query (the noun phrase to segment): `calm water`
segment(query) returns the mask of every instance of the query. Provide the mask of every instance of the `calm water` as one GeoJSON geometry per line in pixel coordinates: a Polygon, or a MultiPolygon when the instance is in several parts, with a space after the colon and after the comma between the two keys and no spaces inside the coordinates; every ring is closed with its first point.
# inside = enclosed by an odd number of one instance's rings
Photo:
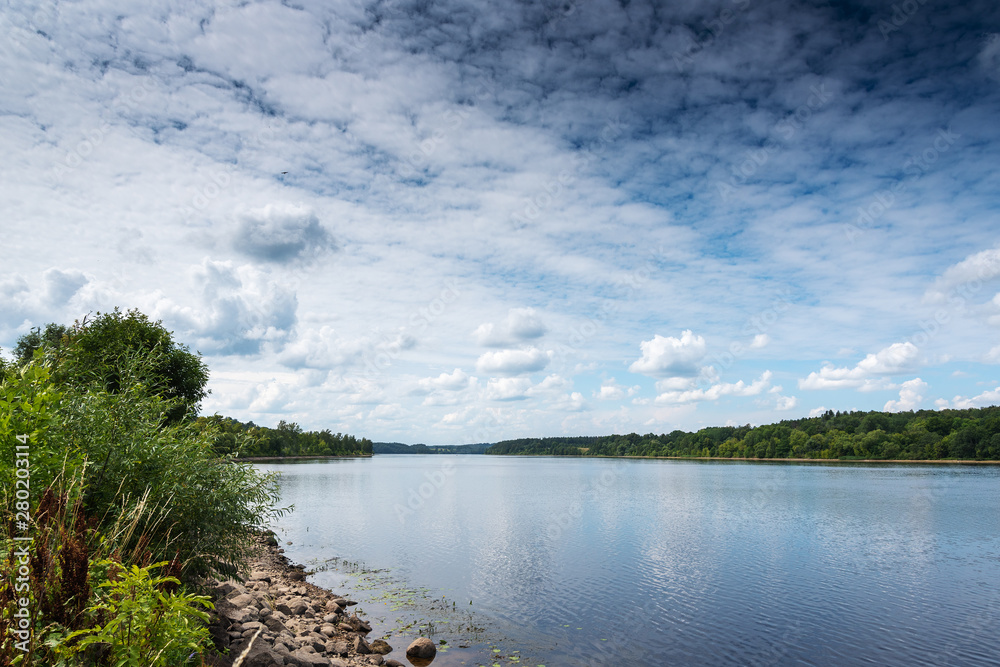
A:
{"type": "MultiPolygon", "coordinates": [[[[297,509],[280,523],[288,557],[311,565],[333,557],[363,562],[368,568],[387,568],[409,584],[472,607],[506,643],[502,656],[518,645],[523,665],[1000,665],[1000,468],[993,466],[826,465],[458,456],[379,456],[373,458],[260,466],[283,472],[283,498],[297,509]]],[[[490,664],[466,653],[441,654],[434,665],[490,664]]],[[[338,575],[329,571],[312,577],[320,585],[339,585],[338,575]]]]}

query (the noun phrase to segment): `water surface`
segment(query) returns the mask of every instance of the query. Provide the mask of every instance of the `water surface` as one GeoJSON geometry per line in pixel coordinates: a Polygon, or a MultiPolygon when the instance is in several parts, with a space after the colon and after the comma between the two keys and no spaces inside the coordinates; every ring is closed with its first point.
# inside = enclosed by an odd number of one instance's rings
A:
{"type": "MultiPolygon", "coordinates": [[[[1000,468],[994,466],[764,463],[458,456],[379,455],[372,458],[261,465],[281,472],[283,500],[297,509],[279,522],[289,558],[312,565],[337,557],[390,571],[400,580],[473,609],[503,641],[499,655],[533,665],[1000,665],[1000,468]]],[[[461,651],[439,656],[436,665],[493,664],[461,651]]],[[[312,576],[317,584],[335,586],[345,583],[332,571],[312,576]]]]}

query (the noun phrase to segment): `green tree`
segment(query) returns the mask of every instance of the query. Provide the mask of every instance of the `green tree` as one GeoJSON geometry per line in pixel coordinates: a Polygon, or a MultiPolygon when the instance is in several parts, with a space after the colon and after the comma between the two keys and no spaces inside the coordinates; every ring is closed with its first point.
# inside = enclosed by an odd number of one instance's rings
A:
{"type": "Polygon", "coordinates": [[[40,351],[55,364],[55,379],[63,383],[80,387],[96,385],[112,393],[120,391],[123,383],[120,369],[125,358],[142,358],[145,376],[140,379],[156,394],[173,403],[166,420],[172,422],[196,413],[199,404],[207,394],[208,371],[200,356],[174,341],[171,333],[158,321],[154,322],[136,309],[123,313],[117,307],[110,313],[98,313],[94,319],[77,322],[70,328],[51,323],[42,330],[36,328],[19,339],[15,352],[22,365],[40,351]]]}

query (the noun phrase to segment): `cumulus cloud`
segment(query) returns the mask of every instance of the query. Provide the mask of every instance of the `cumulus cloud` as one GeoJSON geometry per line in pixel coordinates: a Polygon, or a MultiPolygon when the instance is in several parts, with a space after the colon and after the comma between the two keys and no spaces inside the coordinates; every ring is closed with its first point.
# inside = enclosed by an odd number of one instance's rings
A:
{"type": "Polygon", "coordinates": [[[530,379],[526,378],[491,378],[488,382],[485,391],[485,397],[489,400],[501,401],[522,400],[528,398],[527,393],[532,385],[530,379]]]}
{"type": "Polygon", "coordinates": [[[894,412],[909,411],[918,408],[923,400],[923,392],[928,388],[928,384],[919,378],[916,378],[902,383],[899,393],[899,400],[891,400],[886,403],[883,410],[887,412],[894,412]]]}
{"type": "Polygon", "coordinates": [[[820,406],[810,410],[808,416],[811,418],[822,416],[828,409],[824,406],[820,406]]]}
{"type": "Polygon", "coordinates": [[[705,388],[695,388],[684,390],[665,391],[657,396],[655,400],[656,404],[681,404],[708,401],[713,401],[726,396],[735,396],[742,397],[759,395],[769,388],[772,375],[771,371],[765,371],[758,379],[748,384],[741,380],[735,383],[718,383],[705,388]]]}
{"type": "Polygon", "coordinates": [[[293,290],[277,281],[268,273],[247,265],[238,266],[231,262],[220,262],[207,259],[192,271],[192,279],[199,293],[199,304],[181,306],[169,301],[158,303],[157,314],[165,320],[177,321],[189,335],[197,338],[197,344],[202,350],[219,353],[254,354],[259,352],[264,344],[270,342],[280,343],[288,339],[297,322],[297,298],[293,290]]]}
{"type": "Polygon", "coordinates": [[[477,361],[476,367],[480,373],[489,374],[514,375],[539,371],[543,369],[548,365],[551,354],[537,348],[531,347],[526,349],[510,350],[502,350],[487,352],[481,355],[477,361]]]}
{"type": "Polygon", "coordinates": [[[749,346],[752,349],[761,349],[767,346],[770,342],[770,337],[766,334],[762,334],[756,334],[749,346]]]}
{"type": "Polygon", "coordinates": [[[918,348],[910,342],[892,344],[876,353],[869,354],[853,368],[835,367],[831,364],[824,365],[820,371],[811,373],[805,378],[798,381],[799,388],[809,390],[855,388],[863,390],[872,390],[886,388],[892,384],[881,377],[895,375],[912,371],[917,365],[919,354],[918,348]]]}
{"type": "Polygon", "coordinates": [[[233,245],[236,250],[255,259],[282,264],[298,260],[307,260],[336,248],[331,234],[321,225],[313,211],[305,207],[281,205],[269,205],[262,208],[249,211],[241,215],[238,226],[233,238],[233,245]]]}
{"type": "Polygon", "coordinates": [[[470,376],[459,368],[455,368],[452,373],[442,373],[436,377],[423,378],[417,383],[421,388],[427,390],[442,390],[455,391],[468,388],[475,378],[470,376]]]}
{"type": "Polygon", "coordinates": [[[689,377],[699,374],[699,364],[704,358],[707,352],[706,342],[703,337],[694,335],[691,330],[684,330],[679,338],[655,335],[653,339],[639,343],[642,356],[630,366],[629,371],[654,376],[666,376],[689,377]]]}
{"type": "Polygon", "coordinates": [[[641,389],[638,385],[627,387],[618,384],[613,377],[603,381],[600,389],[594,392],[594,397],[600,400],[621,400],[627,396],[630,397],[636,394],[641,389]]]}
{"type": "Polygon", "coordinates": [[[798,398],[794,396],[788,396],[778,395],[775,407],[776,411],[787,411],[795,408],[798,404],[798,398]]]}
{"type": "Polygon", "coordinates": [[[533,308],[511,308],[504,320],[498,323],[487,322],[482,324],[474,330],[473,335],[478,344],[489,347],[509,347],[527,341],[539,338],[545,334],[546,328],[538,314],[533,308]]]}
{"type": "Polygon", "coordinates": [[[960,396],[955,396],[950,402],[946,399],[938,399],[935,403],[938,408],[942,409],[950,407],[954,409],[964,409],[984,407],[1000,405],[1000,386],[993,389],[985,391],[971,398],[960,396]]]}

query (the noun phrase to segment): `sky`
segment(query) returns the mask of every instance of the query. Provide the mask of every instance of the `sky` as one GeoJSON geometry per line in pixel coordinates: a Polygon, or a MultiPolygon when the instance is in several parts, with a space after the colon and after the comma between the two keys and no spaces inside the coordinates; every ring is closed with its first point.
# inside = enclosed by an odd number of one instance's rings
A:
{"type": "Polygon", "coordinates": [[[138,308],[203,357],[212,374],[202,410],[273,427],[280,420],[385,441],[455,444],[523,437],[649,433],[801,418],[832,410],[906,410],[1000,405],[1000,4],[983,2],[674,2],[398,0],[174,1],[6,2],[0,10],[0,249],[0,346],[6,354],[30,328],[119,308],[138,308]]]}

